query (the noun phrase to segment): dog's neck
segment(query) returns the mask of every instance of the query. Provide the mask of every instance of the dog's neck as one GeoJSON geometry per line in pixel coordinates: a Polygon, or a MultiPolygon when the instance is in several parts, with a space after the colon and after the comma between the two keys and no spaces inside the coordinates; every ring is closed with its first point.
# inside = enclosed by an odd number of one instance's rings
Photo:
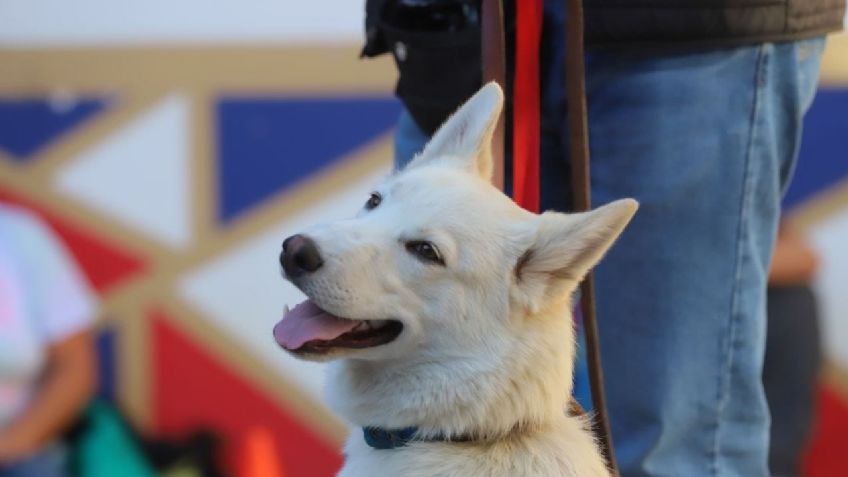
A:
{"type": "Polygon", "coordinates": [[[393,429],[416,427],[421,436],[471,437],[481,440],[498,439],[516,432],[526,432],[547,426],[564,415],[571,395],[574,345],[574,335],[568,299],[526,320],[549,320],[546,324],[523,326],[523,336],[515,336],[508,347],[494,363],[491,356],[456,359],[449,363],[411,362],[391,364],[349,360],[337,363],[332,367],[328,397],[332,408],[356,425],[393,429]]]}

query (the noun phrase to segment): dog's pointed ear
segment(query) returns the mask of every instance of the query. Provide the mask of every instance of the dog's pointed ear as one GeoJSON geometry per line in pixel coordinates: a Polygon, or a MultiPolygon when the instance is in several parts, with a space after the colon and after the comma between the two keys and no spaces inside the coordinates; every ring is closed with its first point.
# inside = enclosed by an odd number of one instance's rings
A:
{"type": "Polygon", "coordinates": [[[638,209],[638,203],[632,199],[622,199],[585,213],[569,214],[546,212],[538,217],[538,226],[532,242],[515,265],[515,298],[535,313],[549,301],[571,292],[587,273],[602,257],[611,246],[638,209]]]}
{"type": "Polygon", "coordinates": [[[407,170],[424,165],[437,162],[456,166],[477,173],[486,180],[491,179],[493,166],[491,150],[493,133],[503,107],[504,97],[501,88],[493,81],[484,86],[465,103],[439,128],[420,154],[406,167],[407,170]]]}

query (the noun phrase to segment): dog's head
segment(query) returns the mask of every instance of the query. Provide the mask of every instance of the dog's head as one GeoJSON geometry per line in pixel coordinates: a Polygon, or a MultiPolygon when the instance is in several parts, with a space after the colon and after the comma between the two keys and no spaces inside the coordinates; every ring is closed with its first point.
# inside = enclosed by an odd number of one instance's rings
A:
{"type": "Polygon", "coordinates": [[[612,244],[638,207],[634,200],[621,200],[584,214],[545,213],[538,215],[525,211],[489,183],[492,170],[491,137],[504,100],[499,86],[490,83],[481,89],[444,124],[414,161],[376,187],[354,218],[313,227],[286,239],[280,259],[286,278],[306,294],[309,299],[287,312],[273,332],[278,344],[296,356],[312,360],[347,358],[374,362],[412,360],[436,361],[500,350],[542,311],[567,299],[569,293],[612,244]]]}

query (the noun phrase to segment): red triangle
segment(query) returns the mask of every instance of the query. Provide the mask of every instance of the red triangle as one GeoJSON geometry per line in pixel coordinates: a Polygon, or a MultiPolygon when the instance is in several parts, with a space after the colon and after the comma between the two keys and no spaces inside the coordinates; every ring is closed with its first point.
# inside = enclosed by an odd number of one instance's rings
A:
{"type": "Polygon", "coordinates": [[[820,387],[818,400],[816,424],[812,438],[803,463],[804,470],[803,475],[810,477],[842,477],[848,474],[848,460],[845,455],[848,450],[848,398],[847,398],[825,384],[820,387]]]}
{"type": "Polygon", "coordinates": [[[42,218],[63,240],[86,274],[93,287],[102,294],[112,287],[128,279],[144,270],[145,264],[141,259],[108,242],[96,234],[41,207],[29,199],[14,194],[7,190],[0,188],[0,202],[10,203],[30,210],[42,218]]]}
{"type": "Polygon", "coordinates": [[[240,444],[257,427],[267,429],[273,437],[282,472],[289,476],[306,477],[330,477],[336,474],[342,462],[339,450],[310,427],[307,420],[290,413],[279,400],[273,399],[251,385],[233,371],[220,363],[168,323],[161,312],[151,312],[150,319],[152,326],[154,366],[153,411],[156,430],[168,434],[184,435],[191,430],[201,427],[213,430],[223,436],[225,444],[223,462],[230,473],[235,473],[240,467],[240,444]]]}

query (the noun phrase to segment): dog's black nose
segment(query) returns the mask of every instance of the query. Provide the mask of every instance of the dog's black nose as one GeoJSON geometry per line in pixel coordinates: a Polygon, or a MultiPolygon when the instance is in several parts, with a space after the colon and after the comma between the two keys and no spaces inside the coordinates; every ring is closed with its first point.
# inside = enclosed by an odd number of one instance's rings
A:
{"type": "Polygon", "coordinates": [[[315,243],[311,238],[298,234],[287,238],[283,243],[283,250],[280,256],[280,262],[286,273],[291,277],[295,277],[318,270],[323,264],[323,260],[315,243]]]}

